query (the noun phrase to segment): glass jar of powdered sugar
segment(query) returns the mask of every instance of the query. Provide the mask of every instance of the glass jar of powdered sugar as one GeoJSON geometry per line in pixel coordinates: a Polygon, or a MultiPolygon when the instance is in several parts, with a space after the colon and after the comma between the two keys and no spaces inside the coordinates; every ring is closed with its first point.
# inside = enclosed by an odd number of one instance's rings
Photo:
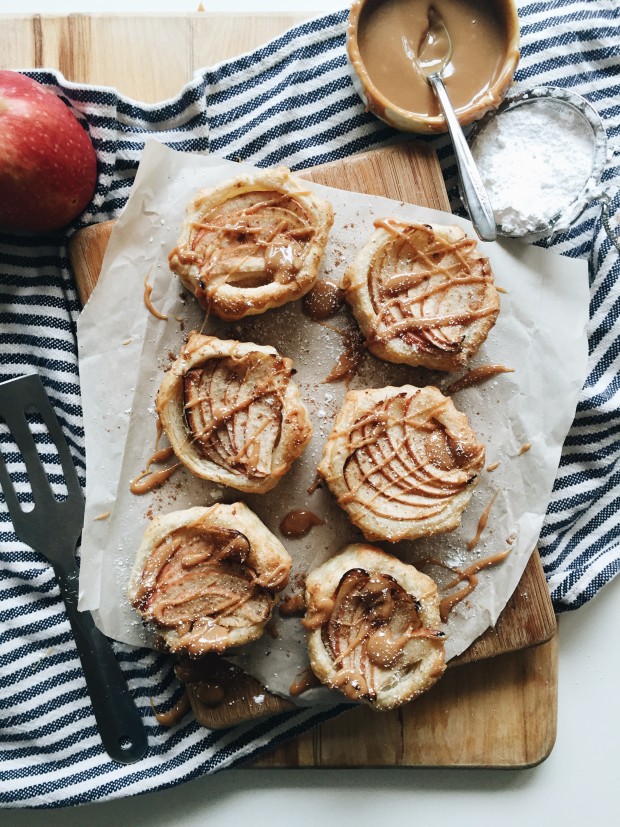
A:
{"type": "Polygon", "coordinates": [[[535,240],[566,230],[600,192],[600,182],[607,158],[607,143],[605,130],[601,118],[585,99],[560,88],[539,87],[508,99],[499,107],[476,124],[470,136],[471,149],[487,191],[494,212],[498,234],[535,240]]]}

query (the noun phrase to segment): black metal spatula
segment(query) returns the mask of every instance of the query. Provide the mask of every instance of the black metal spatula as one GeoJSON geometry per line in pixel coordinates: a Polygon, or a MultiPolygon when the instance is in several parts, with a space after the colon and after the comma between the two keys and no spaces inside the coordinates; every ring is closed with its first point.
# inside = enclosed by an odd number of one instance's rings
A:
{"type": "Polygon", "coordinates": [[[97,628],[90,613],[78,611],[78,571],[74,552],[83,526],[84,500],[80,484],[67,444],[43,385],[38,375],[27,375],[0,384],[0,419],[4,421],[24,460],[34,501],[34,509],[25,512],[20,505],[0,450],[0,482],[17,537],[47,558],[53,567],[68,614],[102,742],[110,758],[121,763],[132,763],[143,757],[148,747],[146,732],[142,720],[108,640],[97,628]],[[34,414],[41,418],[57,450],[66,484],[67,496],[60,500],[55,497],[40,459],[28,419],[34,414]]]}

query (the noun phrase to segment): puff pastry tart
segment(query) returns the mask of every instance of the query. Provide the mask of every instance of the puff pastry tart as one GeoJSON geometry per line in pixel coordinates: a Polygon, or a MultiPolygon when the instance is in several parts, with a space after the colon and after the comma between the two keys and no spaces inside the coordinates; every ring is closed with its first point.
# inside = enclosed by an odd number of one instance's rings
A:
{"type": "Polygon", "coordinates": [[[281,356],[273,347],[216,338],[193,332],[165,376],[156,397],[156,408],[163,428],[178,459],[196,476],[243,491],[261,493],[272,489],[303,451],[311,437],[312,429],[308,412],[292,379],[293,367],[291,360],[281,356]]]}
{"type": "Polygon", "coordinates": [[[196,507],[156,517],[148,527],[136,556],[128,589],[130,601],[147,625],[156,631],[163,649],[196,657],[213,651],[218,652],[247,643],[260,637],[270,616],[277,594],[288,582],[291,560],[285,549],[251,510],[241,502],[230,505],[218,504],[208,507],[196,507]]]}
{"type": "Polygon", "coordinates": [[[293,178],[285,167],[236,178],[211,189],[200,190],[187,208],[186,218],[178,244],[169,257],[170,267],[197,299],[203,308],[226,320],[236,320],[248,315],[257,314],[299,298],[311,289],[316,279],[333,220],[333,210],[329,203],[313,194],[304,183],[293,178]]]}
{"type": "Polygon", "coordinates": [[[445,397],[435,386],[420,388],[405,385],[380,389],[349,391],[326,443],[318,470],[353,523],[361,529],[367,539],[395,542],[449,531],[457,527],[484,463],[485,451],[471,428],[465,415],[457,410],[449,397],[445,397]]]}
{"type": "Polygon", "coordinates": [[[311,668],[321,682],[344,693],[351,700],[364,702],[378,709],[388,710],[408,702],[432,686],[445,671],[444,636],[440,629],[437,589],[433,580],[415,568],[370,545],[355,544],[346,547],[333,558],[309,574],[306,581],[306,615],[303,622],[307,630],[311,668]]]}
{"type": "Polygon", "coordinates": [[[499,301],[488,260],[479,251],[475,242],[456,226],[420,225],[391,218],[375,222],[377,228],[345,273],[342,284],[346,297],[365,337],[368,349],[381,360],[446,371],[460,370],[476,352],[495,323],[499,310],[499,301]]]}

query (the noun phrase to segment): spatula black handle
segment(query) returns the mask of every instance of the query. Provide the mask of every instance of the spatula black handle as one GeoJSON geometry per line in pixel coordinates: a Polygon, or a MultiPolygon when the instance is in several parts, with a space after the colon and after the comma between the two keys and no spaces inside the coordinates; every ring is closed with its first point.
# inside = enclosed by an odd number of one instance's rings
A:
{"type": "Polygon", "coordinates": [[[141,717],[108,639],[96,626],[90,612],[78,610],[78,571],[76,567],[68,568],[54,566],[55,572],[76,643],[99,732],[105,749],[113,760],[125,764],[133,763],[143,757],[148,747],[146,731],[141,717]]]}

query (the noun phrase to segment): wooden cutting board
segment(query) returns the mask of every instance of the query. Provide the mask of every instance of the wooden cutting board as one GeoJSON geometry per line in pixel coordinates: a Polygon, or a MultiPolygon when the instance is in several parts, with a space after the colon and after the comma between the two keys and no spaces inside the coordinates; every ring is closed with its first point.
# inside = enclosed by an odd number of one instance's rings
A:
{"type": "MultiPolygon", "coordinates": [[[[529,766],[546,758],[555,740],[557,708],[557,664],[556,623],[539,557],[535,551],[517,588],[494,629],[488,630],[460,656],[436,687],[415,702],[393,713],[377,713],[365,708],[352,711],[273,751],[259,762],[261,766],[529,766]]],[[[375,194],[449,211],[449,205],[437,157],[427,145],[413,142],[370,152],[297,174],[317,182],[347,190],[375,194]]],[[[290,709],[290,703],[268,693],[251,677],[216,661],[217,683],[226,689],[224,701],[214,708],[203,705],[190,684],[189,693],[195,718],[207,727],[222,727],[264,714],[290,709]],[[265,694],[264,702],[257,704],[253,698],[265,694]]],[[[108,222],[79,231],[72,239],[69,252],[81,301],[86,302],[95,286],[113,223],[108,222]]]]}

